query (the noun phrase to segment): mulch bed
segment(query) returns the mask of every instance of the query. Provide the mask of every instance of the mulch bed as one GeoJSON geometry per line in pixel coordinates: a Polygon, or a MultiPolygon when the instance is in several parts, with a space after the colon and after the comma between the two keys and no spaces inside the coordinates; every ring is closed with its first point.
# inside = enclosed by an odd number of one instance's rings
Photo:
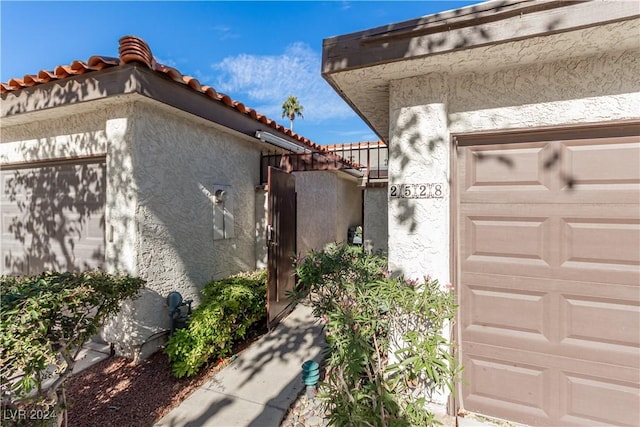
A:
{"type": "MultiPolygon", "coordinates": [[[[142,427],[151,426],[175,407],[228,363],[230,359],[220,360],[207,366],[193,378],[177,379],[172,375],[167,355],[159,351],[146,360],[136,364],[128,359],[114,356],[104,360],[71,377],[67,384],[66,394],[68,407],[68,426],[77,427],[102,427],[106,425],[122,427],[142,427]]],[[[234,353],[240,352],[265,333],[265,328],[251,331],[250,338],[234,346],[234,353]]]]}

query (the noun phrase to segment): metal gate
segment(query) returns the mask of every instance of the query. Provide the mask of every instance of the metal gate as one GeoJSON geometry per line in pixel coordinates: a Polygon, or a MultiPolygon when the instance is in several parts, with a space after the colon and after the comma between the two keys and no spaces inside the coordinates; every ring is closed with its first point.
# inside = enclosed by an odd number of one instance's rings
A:
{"type": "Polygon", "coordinates": [[[268,219],[267,232],[268,260],[267,301],[268,325],[271,329],[285,314],[291,302],[286,293],[294,289],[295,281],[292,257],[296,255],[296,207],[295,176],[273,167],[268,167],[268,219]]]}

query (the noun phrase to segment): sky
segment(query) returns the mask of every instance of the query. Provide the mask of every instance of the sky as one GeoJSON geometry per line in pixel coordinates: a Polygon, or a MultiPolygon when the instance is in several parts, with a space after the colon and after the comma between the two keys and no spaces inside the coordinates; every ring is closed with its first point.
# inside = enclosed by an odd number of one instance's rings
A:
{"type": "Polygon", "coordinates": [[[86,61],[93,55],[118,57],[118,39],[127,34],[143,38],[149,45],[158,62],[178,69],[182,74],[192,76],[286,126],[290,123],[282,117],[282,104],[288,95],[295,95],[304,108],[303,116],[294,121],[294,131],[321,145],[376,140],[377,136],[337,94],[321,76],[322,43],[323,39],[411,19],[464,6],[478,1],[226,1],[186,1],[182,2],[156,1],[123,2],[109,1],[82,1],[41,2],[0,0],[0,81],[53,69],[58,65],[67,65],[76,60],[86,61]]]}

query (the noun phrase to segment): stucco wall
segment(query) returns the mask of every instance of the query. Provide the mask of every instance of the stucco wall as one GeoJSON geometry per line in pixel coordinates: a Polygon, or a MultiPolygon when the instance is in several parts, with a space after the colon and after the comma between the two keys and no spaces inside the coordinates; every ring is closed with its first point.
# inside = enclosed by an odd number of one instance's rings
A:
{"type": "Polygon", "coordinates": [[[323,171],[303,172],[293,173],[296,177],[297,209],[297,252],[303,255],[311,249],[320,249],[328,243],[336,241],[336,226],[338,206],[338,200],[335,193],[336,185],[336,177],[334,173],[323,171]]]}
{"type": "Polygon", "coordinates": [[[191,120],[143,103],[135,103],[135,178],[138,185],[138,203],[136,217],[140,227],[138,231],[138,258],[139,274],[149,280],[149,286],[164,294],[177,289],[187,298],[199,299],[198,291],[208,281],[255,268],[255,187],[258,183],[260,152],[255,145],[199,121],[191,120]],[[232,210],[235,238],[214,240],[214,185],[230,186],[228,198],[232,199],[232,210]]]}
{"type": "MultiPolygon", "coordinates": [[[[192,299],[196,307],[200,298],[199,290],[209,281],[225,277],[241,271],[253,270],[256,266],[256,200],[255,187],[258,183],[260,153],[257,147],[241,138],[200,120],[150,102],[136,101],[132,114],[134,174],[137,200],[135,211],[135,262],[137,275],[147,280],[147,289],[139,299],[125,307],[124,315],[107,330],[106,336],[110,341],[125,342],[118,351],[134,357],[140,346],[152,335],[170,327],[165,299],[170,291],[179,291],[185,299],[192,299]],[[220,206],[214,202],[215,186],[227,186],[228,199],[225,205],[233,217],[233,238],[214,240],[214,226],[220,223],[220,206]]],[[[153,342],[142,350],[143,356],[153,350],[157,343],[153,342]]]]}
{"type": "Polygon", "coordinates": [[[337,172],[322,171],[294,173],[296,177],[297,207],[297,228],[298,232],[297,245],[298,254],[304,254],[312,249],[322,249],[327,243],[346,241],[348,226],[361,225],[362,194],[355,181],[340,177],[337,172]]]}
{"type": "Polygon", "coordinates": [[[348,228],[354,226],[363,225],[363,193],[362,188],[358,187],[357,181],[338,175],[336,191],[338,211],[337,213],[336,236],[336,241],[346,241],[348,237],[348,228]]]}
{"type": "Polygon", "coordinates": [[[267,268],[268,256],[267,240],[266,235],[267,223],[268,195],[266,186],[261,185],[255,188],[255,225],[256,249],[256,269],[263,269],[267,268]]]}
{"type": "Polygon", "coordinates": [[[448,108],[451,132],[464,132],[591,122],[634,118],[640,116],[640,101],[638,77],[640,70],[640,51],[609,52],[595,57],[572,58],[552,63],[542,63],[506,69],[494,72],[472,73],[448,77],[448,108]]]}
{"type": "Polygon", "coordinates": [[[390,199],[389,204],[389,259],[391,269],[415,278],[429,274],[439,279],[443,284],[450,281],[449,265],[450,165],[450,133],[556,125],[638,118],[640,114],[640,97],[638,93],[637,76],[640,72],[639,55],[638,51],[624,51],[583,58],[576,58],[547,63],[490,71],[468,73],[459,75],[432,74],[390,82],[390,184],[434,182],[442,183],[446,189],[445,199],[390,199]]]}
{"type": "Polygon", "coordinates": [[[107,107],[98,109],[88,109],[84,111],[62,117],[52,118],[42,114],[38,117],[25,123],[8,126],[3,125],[0,135],[0,161],[3,163],[22,162],[93,155],[105,155],[107,148],[107,137],[105,127],[105,122],[115,114],[114,110],[107,107]]]}
{"type": "Polygon", "coordinates": [[[221,128],[139,97],[132,97],[115,102],[96,102],[83,105],[82,109],[61,107],[55,111],[55,118],[40,112],[24,124],[3,126],[0,162],[18,162],[105,155],[107,166],[107,180],[105,213],[106,269],[112,272],[126,272],[147,279],[147,287],[135,302],[126,304],[120,317],[107,325],[102,335],[110,341],[118,342],[118,352],[134,357],[140,345],[151,335],[169,327],[165,298],[170,291],[177,290],[187,299],[199,300],[199,290],[208,281],[256,268],[256,186],[259,182],[260,148],[244,137],[232,135],[221,128]],[[217,184],[229,186],[229,210],[233,215],[233,238],[214,240],[214,188],[217,184]]]}
{"type": "Polygon", "coordinates": [[[135,257],[135,223],[136,187],[133,181],[132,138],[132,123],[128,118],[133,110],[133,102],[121,98],[112,100],[96,101],[80,106],[64,107],[54,110],[30,114],[19,124],[2,126],[0,150],[0,163],[33,162],[47,160],[53,161],[96,156],[106,156],[107,180],[105,214],[105,239],[105,264],[107,271],[136,274],[135,257]]]}
{"type": "Polygon", "coordinates": [[[374,252],[381,251],[387,254],[388,250],[388,199],[387,197],[388,189],[386,186],[383,188],[366,188],[364,192],[364,221],[363,228],[364,234],[363,239],[372,241],[374,252]]]}
{"type": "MultiPolygon", "coordinates": [[[[137,188],[133,173],[135,148],[133,112],[134,105],[133,100],[120,99],[83,104],[82,108],[74,107],[62,107],[57,110],[34,114],[25,119],[23,124],[2,127],[2,143],[0,147],[0,162],[28,162],[48,160],[55,161],[86,157],[104,156],[107,169],[105,204],[105,269],[112,273],[124,273],[138,275],[137,262],[137,227],[135,215],[138,198],[137,188]]],[[[142,290],[139,300],[125,303],[120,316],[108,322],[102,330],[103,337],[112,342],[117,342],[122,353],[134,356],[131,344],[142,341],[159,326],[166,327],[166,318],[157,321],[159,309],[152,302],[160,299],[152,289],[142,290]]]]}
{"type": "MultiPolygon", "coordinates": [[[[399,184],[440,183],[445,184],[449,182],[449,138],[446,107],[446,78],[440,74],[392,82],[390,89],[390,112],[391,123],[389,155],[389,185],[399,184]]],[[[448,249],[449,229],[449,197],[440,199],[389,199],[389,265],[391,271],[401,273],[408,277],[419,279],[428,274],[449,281],[448,249]]]]}
{"type": "MultiPolygon", "coordinates": [[[[390,82],[389,94],[390,140],[389,184],[440,183],[445,190],[443,199],[389,199],[389,264],[392,271],[417,279],[430,274],[444,285],[450,282],[451,240],[450,214],[451,200],[450,183],[456,178],[451,176],[451,134],[468,132],[559,125],[640,118],[640,98],[637,80],[640,70],[639,51],[623,51],[584,57],[490,70],[491,59],[481,71],[458,74],[434,73],[390,82]]],[[[433,397],[436,403],[445,404],[446,396],[442,394],[433,397]]],[[[443,336],[448,336],[450,332],[446,327],[443,336]]],[[[515,60],[518,52],[512,52],[515,60]]]]}

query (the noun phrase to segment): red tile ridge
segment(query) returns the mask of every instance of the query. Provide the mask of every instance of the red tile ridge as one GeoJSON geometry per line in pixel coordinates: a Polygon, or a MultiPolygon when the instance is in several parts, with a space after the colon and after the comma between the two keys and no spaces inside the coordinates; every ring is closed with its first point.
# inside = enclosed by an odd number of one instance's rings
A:
{"type": "Polygon", "coordinates": [[[148,68],[153,69],[157,63],[154,58],[148,45],[144,40],[135,36],[125,36],[120,38],[119,43],[119,55],[121,63],[139,62],[147,66],[148,68]]]}
{"type": "MultiPolygon", "coordinates": [[[[202,85],[196,78],[184,75],[177,69],[158,63],[154,57],[148,44],[139,37],[129,35],[119,38],[119,58],[104,56],[93,56],[86,62],[76,60],[70,65],[59,65],[53,71],[43,70],[39,71],[37,75],[25,75],[22,79],[12,78],[6,83],[0,82],[0,93],[14,92],[27,88],[57,80],[62,80],[70,77],[134,62],[138,63],[179,83],[188,86],[191,90],[198,92],[239,112],[282,133],[311,148],[332,155],[327,149],[292,131],[284,126],[224,94],[207,85],[202,85]]],[[[356,164],[340,158],[342,162],[356,166],[356,164]]]]}

